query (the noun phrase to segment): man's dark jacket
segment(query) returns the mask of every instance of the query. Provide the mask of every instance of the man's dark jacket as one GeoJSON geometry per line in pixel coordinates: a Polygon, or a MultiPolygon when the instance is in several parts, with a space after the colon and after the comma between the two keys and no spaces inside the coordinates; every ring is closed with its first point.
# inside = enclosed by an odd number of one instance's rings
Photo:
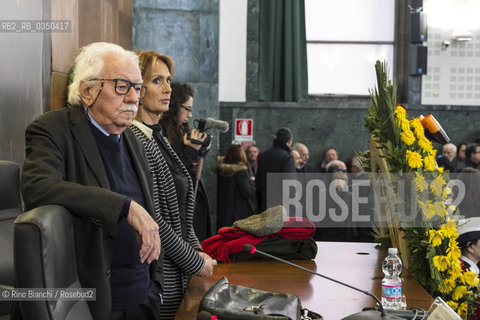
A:
{"type": "Polygon", "coordinates": [[[303,167],[299,168],[296,168],[296,172],[301,173],[315,173],[319,171],[312,165],[308,163],[306,163],[303,167]]]}
{"type": "MultiPolygon", "coordinates": [[[[107,175],[89,122],[82,106],[74,106],[43,114],[28,126],[26,132],[26,159],[23,167],[21,181],[23,199],[28,210],[44,205],[55,204],[66,208],[72,212],[74,220],[74,233],[79,280],[84,288],[96,288],[96,301],[89,301],[88,305],[94,319],[106,319],[111,311],[110,276],[110,268],[115,237],[120,214],[127,197],[111,191],[107,175]]],[[[130,130],[126,129],[123,135],[144,196],[145,208],[151,215],[154,211],[151,193],[153,181],[148,173],[148,163],[142,146],[130,130]]],[[[156,261],[150,265],[152,279],[162,284],[161,274],[154,274],[156,261]]]]}
{"type": "Polygon", "coordinates": [[[294,164],[294,160],[289,147],[285,144],[275,139],[271,148],[260,154],[258,158],[258,164],[256,177],[255,181],[256,181],[259,209],[260,212],[266,210],[267,204],[267,173],[295,173],[296,169],[294,164]]]}

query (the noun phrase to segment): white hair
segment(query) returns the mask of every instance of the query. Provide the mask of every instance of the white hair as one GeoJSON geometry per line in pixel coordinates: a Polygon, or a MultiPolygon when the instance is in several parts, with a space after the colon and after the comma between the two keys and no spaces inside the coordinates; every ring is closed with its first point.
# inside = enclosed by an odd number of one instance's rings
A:
{"type": "Polygon", "coordinates": [[[134,52],[123,49],[121,46],[111,43],[101,42],[95,42],[81,48],[80,52],[76,58],[73,70],[73,78],[68,90],[68,102],[72,105],[76,105],[81,103],[81,97],[79,91],[80,82],[84,80],[89,80],[98,77],[102,72],[104,65],[104,54],[111,52],[116,53],[129,60],[137,66],[139,65],[138,57],[134,52]]]}
{"type": "Polygon", "coordinates": [[[447,148],[447,146],[452,148],[453,153],[455,153],[456,155],[457,151],[457,146],[455,144],[451,143],[448,143],[444,145],[442,151],[443,151],[446,146],[447,148]]]}
{"type": "Polygon", "coordinates": [[[300,152],[300,149],[307,148],[305,144],[297,142],[294,146],[293,149],[299,152],[300,152]]]}
{"type": "Polygon", "coordinates": [[[332,166],[342,167],[342,169],[346,168],[346,166],[344,162],[340,160],[334,160],[330,161],[326,166],[326,170],[328,171],[332,166]]]}
{"type": "Polygon", "coordinates": [[[352,161],[352,167],[354,166],[358,168],[360,172],[363,172],[364,170],[358,157],[355,156],[352,161]]]}

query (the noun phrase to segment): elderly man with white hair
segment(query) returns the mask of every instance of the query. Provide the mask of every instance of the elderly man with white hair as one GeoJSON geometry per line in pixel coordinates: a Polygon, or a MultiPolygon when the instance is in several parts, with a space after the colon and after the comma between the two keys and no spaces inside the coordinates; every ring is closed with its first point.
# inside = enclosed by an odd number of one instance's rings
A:
{"type": "Polygon", "coordinates": [[[302,169],[301,162],[301,157],[298,151],[297,150],[293,150],[291,151],[294,161],[295,167],[297,171],[297,172],[301,172],[300,170],[302,169]]]}
{"type": "Polygon", "coordinates": [[[99,42],[83,47],[75,61],[73,80],[69,88],[68,107],[41,115],[26,128],[26,159],[23,167],[21,181],[23,198],[27,209],[53,204],[65,207],[73,214],[77,269],[81,285],[85,288],[96,288],[96,301],[87,301],[93,319],[155,319],[153,304],[159,302],[163,273],[156,266],[161,250],[158,226],[152,216],[154,209],[151,192],[152,182],[148,172],[148,163],[142,145],[128,128],[135,118],[139,101],[145,93],[137,55],[114,44],[99,42]]]}
{"type": "Polygon", "coordinates": [[[316,171],[314,166],[308,163],[309,157],[309,150],[305,144],[301,143],[297,143],[293,146],[293,150],[296,150],[300,156],[300,160],[299,165],[297,168],[297,172],[311,173],[316,171]]]}
{"type": "Polygon", "coordinates": [[[457,165],[457,157],[456,159],[457,152],[457,148],[455,144],[451,143],[448,143],[442,146],[442,153],[441,157],[439,157],[438,165],[442,167],[446,170],[453,171],[457,165]]]}

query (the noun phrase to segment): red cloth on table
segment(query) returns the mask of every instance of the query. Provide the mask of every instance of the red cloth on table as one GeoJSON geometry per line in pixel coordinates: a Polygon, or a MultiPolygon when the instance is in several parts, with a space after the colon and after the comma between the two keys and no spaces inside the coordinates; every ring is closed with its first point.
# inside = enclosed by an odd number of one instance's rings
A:
{"type": "Polygon", "coordinates": [[[315,228],[312,222],[306,218],[288,217],[283,227],[279,232],[266,236],[261,237],[253,235],[237,228],[231,227],[224,227],[218,230],[218,234],[207,239],[201,242],[201,244],[203,251],[215,259],[223,263],[230,263],[229,256],[242,251],[245,244],[250,244],[254,246],[266,239],[270,237],[280,236],[285,238],[294,239],[307,239],[313,237],[315,232],[315,228]]]}

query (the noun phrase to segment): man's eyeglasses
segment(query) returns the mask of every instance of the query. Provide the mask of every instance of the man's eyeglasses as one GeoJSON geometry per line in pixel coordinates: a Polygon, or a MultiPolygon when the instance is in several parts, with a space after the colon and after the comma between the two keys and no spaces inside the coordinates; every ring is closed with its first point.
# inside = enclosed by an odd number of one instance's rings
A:
{"type": "Polygon", "coordinates": [[[125,79],[120,79],[117,78],[113,79],[90,79],[93,81],[102,81],[102,89],[104,81],[114,81],[115,83],[115,92],[118,94],[123,95],[127,95],[131,88],[133,87],[135,93],[139,99],[141,99],[145,96],[147,89],[147,87],[141,83],[134,83],[129,81],[125,79]]]}

